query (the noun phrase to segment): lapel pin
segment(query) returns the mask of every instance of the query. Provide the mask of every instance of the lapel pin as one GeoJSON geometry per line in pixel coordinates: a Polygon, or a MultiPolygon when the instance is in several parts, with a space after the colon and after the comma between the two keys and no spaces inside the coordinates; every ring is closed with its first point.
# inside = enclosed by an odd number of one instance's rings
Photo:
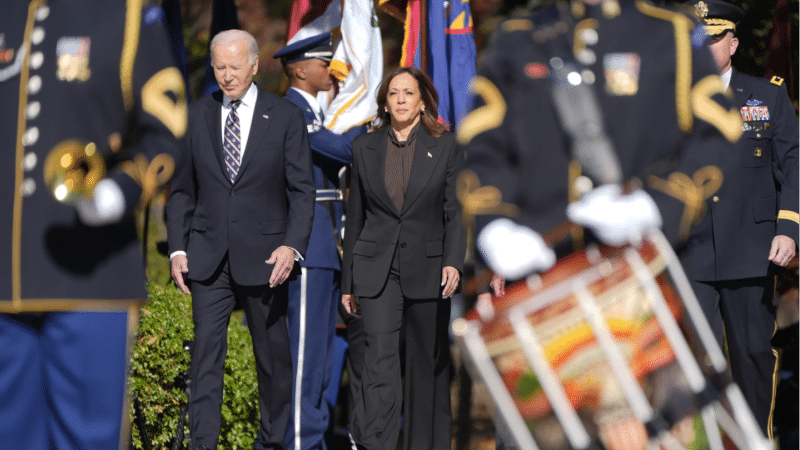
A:
{"type": "Polygon", "coordinates": [[[263,114],[263,118],[268,119],[269,117],[269,116],[265,114],[264,116],[263,114]]]}
{"type": "Polygon", "coordinates": [[[432,154],[429,152],[427,152],[427,156],[430,158],[432,158],[432,154]]]}

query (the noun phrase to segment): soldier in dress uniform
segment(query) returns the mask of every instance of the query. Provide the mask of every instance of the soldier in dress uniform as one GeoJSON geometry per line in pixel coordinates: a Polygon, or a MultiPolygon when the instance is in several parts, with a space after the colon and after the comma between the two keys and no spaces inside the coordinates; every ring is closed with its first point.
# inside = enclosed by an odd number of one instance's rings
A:
{"type": "MultiPolygon", "coordinates": [[[[601,241],[615,246],[637,241],[645,230],[660,227],[673,244],[684,242],[705,213],[705,201],[723,184],[721,164],[742,132],[737,111],[729,108],[724,89],[703,41],[703,30],[684,15],[640,0],[587,0],[566,2],[545,1],[511,15],[497,27],[472,86],[476,96],[476,109],[460,123],[459,140],[466,147],[467,159],[459,180],[459,195],[466,219],[477,239],[477,258],[496,274],[511,281],[550,267],[558,258],[584,246],[584,232],[573,232],[572,239],[551,249],[542,237],[567,218],[588,227],[601,241]],[[623,195],[622,183],[643,187],[623,195]]],[[[600,430],[601,436],[614,436],[610,430],[600,430]]],[[[603,439],[606,447],[615,447],[608,437],[603,439]]]]}
{"type": "Polygon", "coordinates": [[[274,58],[280,58],[291,85],[284,98],[301,108],[308,128],[317,194],[313,227],[307,253],[300,263],[302,273],[289,283],[289,305],[287,313],[293,364],[293,392],[292,411],[287,432],[287,445],[290,450],[326,449],[324,438],[334,406],[326,403],[324,394],[330,382],[333,367],[334,342],[341,269],[339,246],[343,221],[343,193],[339,184],[339,172],[352,160],[351,145],[354,137],[367,131],[365,126],[355,126],[342,135],[333,132],[324,127],[324,108],[317,100],[317,93],[331,90],[329,63],[333,55],[331,48],[331,34],[327,32],[294,42],[274,54],[274,58]]]}
{"type": "Polygon", "coordinates": [[[140,1],[76,0],[15,0],[0,2],[0,211],[0,299],[0,395],[3,404],[0,416],[0,447],[19,449],[127,449],[129,414],[125,392],[129,345],[138,322],[138,311],[146,297],[144,270],[133,209],[146,203],[171,176],[186,125],[185,87],[171,55],[160,9],[140,1]]]}
{"type": "Polygon", "coordinates": [[[724,329],[733,377],[743,392],[763,431],[771,437],[777,357],[770,343],[775,327],[774,293],[776,269],[787,265],[795,255],[798,236],[798,121],[783,80],[778,77],[763,79],[745,75],[732,67],[731,58],[737,50],[736,25],[745,15],[741,9],[721,0],[702,0],[689,3],[703,24],[709,37],[709,46],[724,84],[732,94],[735,107],[739,109],[742,135],[729,159],[733,162],[725,173],[726,181],[718,192],[712,196],[706,226],[692,233],[682,260],[697,296],[718,339],[722,343],[724,329]]]}

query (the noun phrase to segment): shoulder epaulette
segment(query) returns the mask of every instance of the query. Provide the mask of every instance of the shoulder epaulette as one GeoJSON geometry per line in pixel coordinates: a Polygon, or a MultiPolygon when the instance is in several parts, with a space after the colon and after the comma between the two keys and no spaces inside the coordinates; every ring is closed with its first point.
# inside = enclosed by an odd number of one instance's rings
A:
{"type": "Polygon", "coordinates": [[[784,83],[784,79],[780,77],[774,75],[770,81],[770,82],[775,85],[780,86],[784,83]]]}

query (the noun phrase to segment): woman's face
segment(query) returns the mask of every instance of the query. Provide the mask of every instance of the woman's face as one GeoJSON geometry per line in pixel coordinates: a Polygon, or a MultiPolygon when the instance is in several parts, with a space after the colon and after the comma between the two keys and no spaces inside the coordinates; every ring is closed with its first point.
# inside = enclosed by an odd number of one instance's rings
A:
{"type": "Polygon", "coordinates": [[[401,73],[393,78],[390,82],[387,94],[387,101],[386,105],[392,121],[393,125],[414,125],[419,120],[420,112],[425,106],[422,100],[419,86],[415,78],[410,73],[401,73]]]}

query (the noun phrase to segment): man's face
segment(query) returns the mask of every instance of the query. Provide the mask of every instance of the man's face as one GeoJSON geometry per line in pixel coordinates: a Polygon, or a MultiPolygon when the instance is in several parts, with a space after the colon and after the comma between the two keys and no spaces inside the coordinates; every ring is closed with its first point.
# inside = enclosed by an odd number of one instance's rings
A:
{"type": "Polygon", "coordinates": [[[258,63],[257,59],[251,64],[249,55],[247,49],[247,43],[243,38],[229,43],[216,45],[212,50],[212,63],[216,80],[221,89],[225,95],[234,100],[241,99],[249,87],[258,68],[258,63]]]}
{"type": "Polygon", "coordinates": [[[332,81],[330,77],[330,70],[328,62],[317,58],[312,58],[302,62],[303,63],[307,81],[309,85],[315,92],[328,91],[332,85],[332,81]]]}
{"type": "Polygon", "coordinates": [[[712,38],[709,47],[720,74],[721,75],[727,71],[731,66],[731,58],[735,53],[738,46],[738,38],[734,37],[733,33],[728,31],[723,34],[712,38]]]}

